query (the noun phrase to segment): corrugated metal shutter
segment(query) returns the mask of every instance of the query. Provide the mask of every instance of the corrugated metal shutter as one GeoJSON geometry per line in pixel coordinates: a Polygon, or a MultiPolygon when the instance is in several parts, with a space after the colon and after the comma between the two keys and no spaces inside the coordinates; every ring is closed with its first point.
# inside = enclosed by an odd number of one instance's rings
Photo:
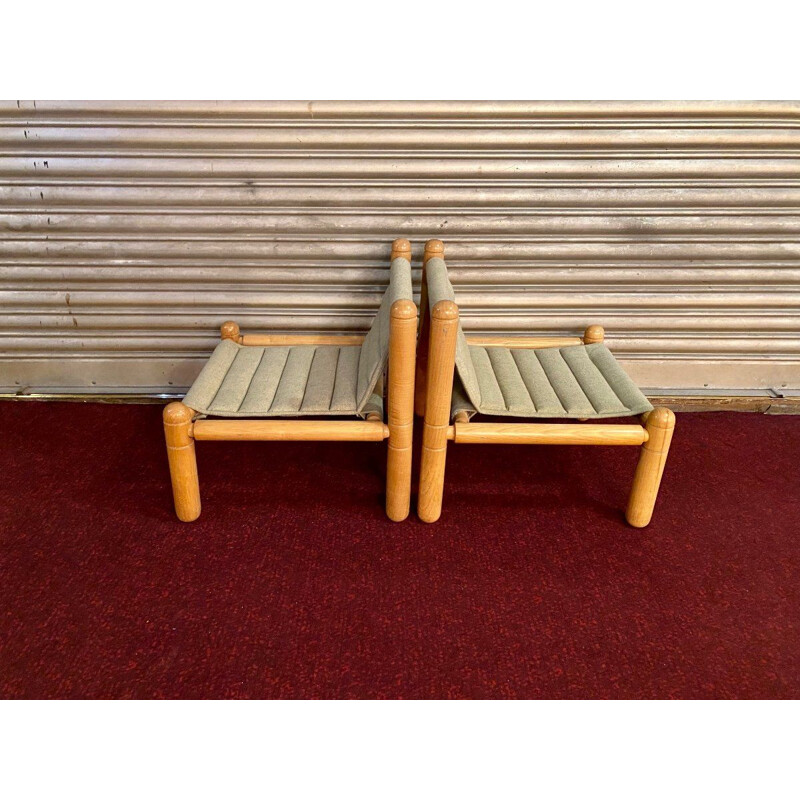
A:
{"type": "Polygon", "coordinates": [[[419,253],[426,237],[443,238],[468,329],[564,334],[598,321],[607,328],[609,343],[641,386],[654,388],[713,387],[800,387],[800,103],[298,102],[252,103],[125,103],[11,102],[0,105],[0,267],[3,307],[0,329],[2,390],[174,391],[189,384],[216,341],[219,323],[233,317],[247,330],[348,330],[365,328],[379,300],[391,239],[406,235],[419,253]]]}

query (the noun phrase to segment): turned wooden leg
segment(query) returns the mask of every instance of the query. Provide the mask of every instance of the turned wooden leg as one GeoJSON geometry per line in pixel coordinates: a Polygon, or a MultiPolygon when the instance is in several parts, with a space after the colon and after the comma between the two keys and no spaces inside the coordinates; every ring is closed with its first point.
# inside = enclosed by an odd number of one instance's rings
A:
{"type": "Polygon", "coordinates": [[[634,527],[645,527],[651,520],[672,437],[675,425],[675,414],[668,408],[657,408],[647,414],[645,425],[649,438],[642,446],[626,514],[627,521],[634,527]]]}
{"type": "Polygon", "coordinates": [[[195,412],[181,402],[172,402],[165,407],[163,413],[164,427],[176,515],[180,520],[188,522],[196,519],[200,516],[201,506],[194,440],[191,435],[192,422],[195,412]]]}
{"type": "Polygon", "coordinates": [[[427,391],[422,449],[418,512],[420,519],[426,522],[435,522],[441,514],[448,430],[452,396],[452,388],[459,314],[457,305],[450,300],[441,300],[432,308],[431,319],[430,348],[427,375],[427,391]]]}
{"type": "Polygon", "coordinates": [[[414,385],[417,324],[417,309],[412,300],[398,300],[391,306],[388,376],[389,380],[387,397],[388,405],[388,426],[389,430],[387,464],[386,513],[392,521],[401,521],[407,518],[410,508],[414,403],[414,385]]]}
{"type": "Polygon", "coordinates": [[[417,365],[415,383],[415,414],[424,418],[425,412],[427,385],[427,372],[430,324],[430,314],[428,306],[428,301],[426,277],[426,267],[428,260],[434,257],[444,258],[444,244],[439,240],[429,240],[424,247],[423,264],[420,293],[420,315],[417,365]]]}

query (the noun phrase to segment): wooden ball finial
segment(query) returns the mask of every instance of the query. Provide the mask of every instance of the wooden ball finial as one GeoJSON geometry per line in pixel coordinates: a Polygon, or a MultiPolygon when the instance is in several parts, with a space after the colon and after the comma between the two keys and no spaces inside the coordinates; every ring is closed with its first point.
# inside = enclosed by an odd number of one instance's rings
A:
{"type": "Polygon", "coordinates": [[[653,411],[649,412],[646,424],[649,431],[652,428],[661,428],[667,430],[672,430],[675,426],[675,414],[671,409],[664,407],[655,407],[653,411]]]}
{"type": "Polygon", "coordinates": [[[414,302],[408,299],[397,299],[392,305],[390,311],[390,317],[398,319],[409,319],[416,318],[417,314],[417,308],[414,302]]]}
{"type": "Polygon", "coordinates": [[[232,321],[227,321],[221,325],[221,337],[223,340],[228,339],[237,343],[239,342],[240,333],[240,329],[238,324],[232,321]]]}
{"type": "Polygon", "coordinates": [[[431,315],[434,319],[441,320],[457,320],[459,316],[459,310],[457,305],[453,301],[447,300],[441,300],[436,303],[431,311],[431,315]]]}
{"type": "Polygon", "coordinates": [[[192,409],[180,402],[172,402],[165,406],[162,413],[164,422],[169,425],[185,425],[191,422],[195,414],[192,409]]]}
{"type": "Polygon", "coordinates": [[[584,333],[583,340],[585,345],[603,342],[604,338],[604,328],[599,325],[592,325],[587,327],[584,333]]]}
{"type": "Polygon", "coordinates": [[[424,262],[434,257],[443,258],[444,254],[444,243],[440,240],[434,239],[426,241],[424,253],[424,262]]]}
{"type": "Polygon", "coordinates": [[[392,250],[391,257],[393,261],[396,258],[404,258],[410,261],[411,257],[411,244],[408,239],[400,238],[395,240],[392,245],[392,250]]]}

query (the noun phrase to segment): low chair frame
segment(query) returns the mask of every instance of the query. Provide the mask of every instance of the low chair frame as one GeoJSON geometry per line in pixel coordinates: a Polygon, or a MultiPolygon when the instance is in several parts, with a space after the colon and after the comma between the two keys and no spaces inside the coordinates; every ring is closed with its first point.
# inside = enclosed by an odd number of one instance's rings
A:
{"type": "MultiPolygon", "coordinates": [[[[387,402],[388,411],[386,424],[375,411],[362,420],[230,419],[195,419],[197,412],[181,402],[172,402],[164,408],[163,419],[175,508],[178,519],[192,522],[199,517],[201,509],[195,442],[204,440],[217,441],[387,441],[386,513],[393,521],[402,521],[408,516],[410,504],[417,307],[411,300],[401,299],[392,303],[390,317],[387,402]]],[[[360,345],[364,335],[268,334],[242,334],[237,323],[228,321],[221,326],[221,337],[245,346],[326,345],[360,345]]],[[[411,258],[411,246],[409,240],[399,239],[393,243],[391,258],[411,258]]]]}
{"type": "MultiPolygon", "coordinates": [[[[441,516],[447,442],[471,444],[490,443],[505,444],[635,445],[641,448],[625,518],[633,527],[644,527],[650,522],[664,469],[675,424],[675,416],[669,408],[656,408],[640,416],[642,424],[524,423],[470,422],[466,412],[459,412],[451,424],[451,405],[459,315],[459,307],[451,300],[440,300],[429,312],[425,268],[429,259],[436,257],[443,258],[444,246],[440,240],[430,240],[425,246],[422,277],[420,329],[416,374],[415,413],[424,418],[418,505],[418,515],[424,522],[434,522],[441,516]]],[[[486,347],[540,348],[603,342],[605,329],[598,325],[590,325],[581,337],[552,337],[466,336],[467,343],[486,347]]]]}

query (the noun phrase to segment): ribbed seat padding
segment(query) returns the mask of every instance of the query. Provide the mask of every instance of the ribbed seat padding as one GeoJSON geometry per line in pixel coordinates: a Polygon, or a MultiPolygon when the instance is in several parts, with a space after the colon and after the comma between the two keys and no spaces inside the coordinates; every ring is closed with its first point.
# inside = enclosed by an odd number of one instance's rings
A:
{"type": "MultiPolygon", "coordinates": [[[[356,391],[361,346],[280,346],[268,347],[242,346],[226,339],[219,344],[186,396],[185,404],[203,414],[229,417],[325,415],[355,415],[359,413],[356,391]]],[[[382,399],[373,394],[363,409],[382,411],[382,399]]]]}
{"type": "Polygon", "coordinates": [[[602,343],[555,348],[533,349],[512,349],[501,347],[468,347],[475,366],[480,398],[477,404],[473,403],[462,378],[460,386],[453,396],[452,413],[464,410],[471,414],[477,412],[499,416],[540,417],[597,418],[636,415],[652,410],[652,406],[623,370],[608,349],[602,343]]]}
{"type": "Polygon", "coordinates": [[[398,299],[412,299],[410,265],[407,259],[397,258],[392,261],[389,287],[383,297],[380,308],[361,346],[244,346],[226,339],[219,344],[185,397],[184,403],[201,414],[228,417],[282,417],[328,415],[365,415],[371,411],[383,412],[382,378],[388,359],[391,305],[398,299]]]}
{"type": "MultiPolygon", "coordinates": [[[[467,343],[459,324],[456,348],[456,368],[457,378],[454,382],[452,414],[463,411],[503,416],[559,418],[595,418],[636,415],[652,410],[652,406],[624,371],[609,350],[601,343],[553,348],[531,349],[471,346],[467,343]]],[[[440,300],[456,300],[443,259],[433,258],[426,263],[428,295],[431,308],[440,300]]]]}

